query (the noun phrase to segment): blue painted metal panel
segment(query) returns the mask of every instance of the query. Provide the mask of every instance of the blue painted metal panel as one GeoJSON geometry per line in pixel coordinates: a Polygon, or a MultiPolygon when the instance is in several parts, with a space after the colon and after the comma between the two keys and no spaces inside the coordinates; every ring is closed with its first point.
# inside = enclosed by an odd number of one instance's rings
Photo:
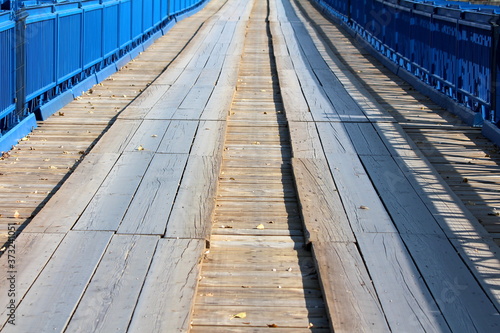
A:
{"type": "Polygon", "coordinates": [[[98,7],[91,7],[87,8],[83,7],[84,13],[83,38],[83,68],[86,69],[98,62],[102,60],[103,53],[102,48],[102,41],[103,37],[102,30],[102,8],[98,7]]]}
{"type": "Polygon", "coordinates": [[[58,83],[64,81],[82,71],[81,51],[82,43],[81,44],[82,22],[82,11],[77,8],[77,9],[64,13],[64,15],[59,15],[58,26],[58,37],[57,78],[58,83]]]}
{"type": "Polygon", "coordinates": [[[14,77],[14,53],[15,43],[14,38],[15,24],[10,18],[10,12],[0,13],[0,74],[0,112],[13,109],[14,105],[15,92],[14,77]]]}
{"type": "Polygon", "coordinates": [[[110,56],[118,51],[118,5],[116,2],[111,5],[104,7],[103,12],[103,42],[104,59],[110,56]]]}
{"type": "Polygon", "coordinates": [[[134,40],[138,38],[142,35],[143,31],[142,29],[143,25],[142,26],[143,12],[143,1],[139,0],[132,0],[132,19],[131,17],[132,25],[132,39],[134,40]]]}
{"type": "Polygon", "coordinates": [[[130,44],[132,40],[131,11],[132,5],[130,0],[122,0],[119,6],[119,42],[120,48],[124,48],[126,45],[130,44]]]}
{"type": "Polygon", "coordinates": [[[150,31],[153,27],[153,0],[149,0],[151,1],[144,1],[143,4],[143,27],[142,32],[146,32],[150,31]]]}

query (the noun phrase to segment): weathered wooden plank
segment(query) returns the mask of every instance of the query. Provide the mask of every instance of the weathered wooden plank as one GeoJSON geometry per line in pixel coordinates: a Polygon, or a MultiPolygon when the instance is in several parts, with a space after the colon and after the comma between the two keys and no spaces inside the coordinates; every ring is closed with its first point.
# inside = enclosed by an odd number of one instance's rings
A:
{"type": "Polygon", "coordinates": [[[218,157],[204,156],[190,156],[186,168],[171,214],[168,221],[165,237],[172,238],[191,238],[206,239],[210,236],[211,222],[211,216],[213,208],[220,166],[220,160],[218,157]]]}
{"type": "Polygon", "coordinates": [[[339,154],[327,153],[326,156],[336,185],[355,235],[362,232],[395,232],[397,231],[370,179],[357,156],[352,154],[339,154]]]}
{"type": "Polygon", "coordinates": [[[5,324],[9,326],[13,324],[5,322],[14,319],[14,324],[19,323],[19,317],[8,317],[11,312],[11,306],[15,308],[22,299],[42,270],[53,253],[64,237],[64,234],[38,233],[21,233],[9,248],[9,250],[13,250],[14,252],[7,250],[0,258],[0,267],[2,268],[0,272],[0,303],[2,307],[0,311],[0,327],[5,324]],[[12,298],[16,303],[10,306],[12,298]]]}
{"type": "Polygon", "coordinates": [[[199,121],[177,120],[172,120],[169,125],[165,133],[161,139],[161,142],[157,150],[158,153],[163,153],[184,154],[189,153],[196,132],[198,127],[199,121]]]}
{"type": "Polygon", "coordinates": [[[325,153],[356,154],[356,150],[343,123],[331,122],[333,123],[317,123],[316,125],[323,147],[325,153]]]}
{"type": "Polygon", "coordinates": [[[153,158],[124,217],[122,222],[118,229],[118,233],[133,234],[148,234],[163,235],[165,231],[167,222],[178,187],[188,156],[187,154],[156,154],[153,158]]]}
{"type": "Polygon", "coordinates": [[[152,236],[122,235],[114,235],[100,263],[72,317],[66,331],[71,332],[125,332],[132,317],[133,312],[147,273],[158,241],[158,237],[152,236]]]}
{"type": "Polygon", "coordinates": [[[202,156],[209,156],[220,157],[221,155],[223,145],[226,131],[226,122],[222,121],[200,121],[198,128],[191,150],[191,155],[202,156]]]}
{"type": "Polygon", "coordinates": [[[143,108],[148,109],[154,106],[158,101],[166,92],[170,87],[172,85],[164,84],[159,84],[155,82],[155,84],[150,85],[129,105],[138,108],[143,108]]]}
{"type": "Polygon", "coordinates": [[[471,273],[468,268],[457,254],[455,249],[446,238],[432,235],[403,234],[402,237],[426,283],[452,331],[477,331],[482,332],[493,331],[500,326],[500,318],[498,312],[471,273]]]}
{"type": "Polygon", "coordinates": [[[205,244],[203,240],[183,239],[162,239],[160,240],[138,301],[128,332],[157,332],[173,330],[177,332],[184,332],[189,329],[192,304],[193,306],[197,280],[199,275],[199,261],[205,244]]]}
{"type": "Polygon", "coordinates": [[[335,332],[388,332],[389,328],[370,277],[358,249],[354,243],[332,242],[313,242],[312,246],[317,263],[318,271],[329,313],[329,317],[335,332]]]}
{"type": "Polygon", "coordinates": [[[292,162],[298,196],[305,227],[307,233],[306,238],[307,242],[327,242],[331,241],[350,242],[354,242],[355,239],[338,193],[329,170],[326,160],[322,159],[300,159],[294,158],[292,162]]]}
{"type": "Polygon", "coordinates": [[[92,153],[119,153],[123,152],[138,128],[141,124],[141,120],[117,119],[113,124],[98,142],[92,150],[92,153]]]}
{"type": "Polygon", "coordinates": [[[426,285],[423,278],[417,269],[399,236],[394,233],[360,233],[356,235],[361,252],[363,258],[376,290],[385,315],[392,331],[397,331],[404,327],[405,332],[420,332],[424,331],[443,332],[450,332],[448,326],[426,285]],[[402,318],[406,319],[403,323],[402,318]]]}
{"type": "Polygon", "coordinates": [[[195,118],[189,118],[192,119],[198,119],[203,109],[207,103],[214,88],[214,85],[206,85],[203,83],[205,85],[197,85],[192,88],[186,96],[184,100],[179,107],[181,109],[189,109],[196,110],[199,111],[191,116],[195,118]]]}
{"type": "Polygon", "coordinates": [[[409,181],[392,158],[387,156],[360,156],[363,164],[370,178],[373,183],[400,233],[444,235],[443,231],[434,217],[428,209],[409,181]]]}
{"type": "Polygon", "coordinates": [[[232,100],[235,90],[234,86],[217,85],[214,90],[205,108],[200,116],[200,120],[226,120],[228,115],[232,100]]]}
{"type": "Polygon", "coordinates": [[[2,332],[62,332],[70,319],[110,240],[112,232],[88,232],[70,231],[66,236],[50,260],[44,268],[16,310],[17,321],[15,326],[10,325],[3,328],[2,332]]]}
{"type": "Polygon", "coordinates": [[[93,197],[108,174],[119,158],[119,154],[115,153],[96,154],[92,153],[85,157],[78,167],[45,206],[28,225],[23,232],[67,232],[75,223],[93,197]],[[80,189],[75,192],[75,188],[80,189]]]}
{"type": "Polygon", "coordinates": [[[298,158],[324,158],[324,154],[319,135],[316,128],[316,124],[312,122],[303,122],[289,121],[289,129],[291,140],[293,157],[298,158]]]}
{"type": "Polygon", "coordinates": [[[143,150],[155,152],[158,148],[162,139],[170,124],[170,120],[143,120],[141,124],[138,128],[126,147],[124,151],[131,152],[139,150],[143,150]]]}
{"type": "Polygon", "coordinates": [[[152,152],[141,151],[139,152],[130,152],[122,154],[120,158],[88,205],[73,229],[76,230],[111,230],[116,231],[151,160],[153,156],[152,152]]]}
{"type": "Polygon", "coordinates": [[[348,134],[351,140],[352,144],[355,148],[358,155],[376,155],[389,156],[390,154],[387,148],[377,132],[371,123],[361,123],[343,123],[345,130],[348,134]]]}
{"type": "Polygon", "coordinates": [[[280,84],[280,90],[287,119],[290,121],[312,121],[313,119],[310,110],[310,105],[308,105],[304,96],[305,92],[302,92],[300,84],[294,70],[282,70],[278,72],[280,84]]]}

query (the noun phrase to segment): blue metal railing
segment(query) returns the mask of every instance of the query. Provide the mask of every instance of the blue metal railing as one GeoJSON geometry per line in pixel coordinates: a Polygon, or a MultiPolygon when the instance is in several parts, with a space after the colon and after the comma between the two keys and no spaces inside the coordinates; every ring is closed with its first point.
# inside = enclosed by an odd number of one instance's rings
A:
{"type": "Polygon", "coordinates": [[[28,133],[31,127],[36,125],[34,115],[39,119],[44,119],[60,107],[115,71],[133,57],[143,50],[144,46],[167,31],[178,18],[199,7],[208,0],[91,0],[73,1],[51,0],[25,1],[12,1],[0,0],[0,6],[9,10],[0,10],[0,151],[8,150],[15,141],[28,133]],[[21,126],[23,133],[11,134],[21,126]]]}
{"type": "Polygon", "coordinates": [[[496,89],[500,84],[498,46],[500,7],[496,6],[476,5],[463,2],[414,0],[314,0],[328,13],[352,32],[369,44],[398,72],[402,68],[430,88],[453,101],[471,115],[469,124],[481,127],[483,120],[496,127],[500,126],[500,89],[496,89]]]}

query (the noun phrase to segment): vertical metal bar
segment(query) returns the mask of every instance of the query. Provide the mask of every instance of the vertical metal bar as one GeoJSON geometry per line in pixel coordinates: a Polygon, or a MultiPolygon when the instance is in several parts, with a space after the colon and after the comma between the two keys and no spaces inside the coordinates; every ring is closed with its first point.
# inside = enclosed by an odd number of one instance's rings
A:
{"type": "Polygon", "coordinates": [[[499,35],[499,26],[496,22],[492,21],[491,24],[492,28],[491,29],[492,36],[491,55],[490,64],[491,62],[491,75],[490,88],[491,86],[490,95],[490,102],[491,106],[490,111],[489,120],[495,123],[499,120],[498,117],[497,105],[498,107],[497,98],[497,70],[498,63],[497,63],[499,35]]]}
{"type": "Polygon", "coordinates": [[[24,115],[26,99],[26,44],[26,33],[25,35],[26,27],[26,17],[29,15],[23,10],[18,10],[15,14],[16,25],[15,30],[15,87],[16,109],[15,113],[18,121],[22,119],[24,115]]]}

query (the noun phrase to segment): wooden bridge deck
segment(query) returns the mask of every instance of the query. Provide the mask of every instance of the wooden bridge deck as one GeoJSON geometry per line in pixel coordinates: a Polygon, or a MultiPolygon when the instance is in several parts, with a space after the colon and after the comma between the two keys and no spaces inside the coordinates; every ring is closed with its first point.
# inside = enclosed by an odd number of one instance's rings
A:
{"type": "Polygon", "coordinates": [[[2,160],[2,224],[23,230],[12,244],[6,244],[0,258],[1,332],[169,332],[326,331],[493,332],[500,329],[500,259],[498,254],[500,171],[498,151],[484,139],[386,71],[305,0],[212,0],[203,11],[180,23],[129,66],[57,114],[2,160]],[[66,171],[79,161],[71,175],[66,171]]]}

